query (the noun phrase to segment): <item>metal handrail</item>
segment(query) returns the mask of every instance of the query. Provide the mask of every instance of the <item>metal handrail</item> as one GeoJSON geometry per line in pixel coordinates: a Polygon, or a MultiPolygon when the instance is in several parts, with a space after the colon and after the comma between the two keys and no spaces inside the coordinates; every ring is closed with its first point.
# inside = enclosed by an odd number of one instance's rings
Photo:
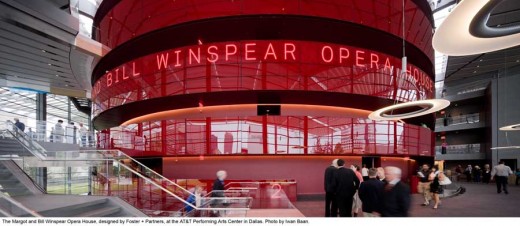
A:
{"type": "Polygon", "coordinates": [[[146,181],[152,184],[165,192],[178,199],[182,201],[184,204],[189,205],[193,208],[195,208],[197,207],[193,205],[175,194],[169,190],[159,185],[154,181],[144,176],[138,172],[132,169],[124,164],[118,164],[121,166],[131,172],[140,177],[146,181]]]}
{"type": "Polygon", "coordinates": [[[0,214],[1,214],[5,217],[16,217],[12,215],[11,214],[6,212],[0,208],[0,214]]]}
{"type": "MultiPolygon", "coordinates": [[[[200,197],[202,198],[206,198],[210,197],[210,195],[215,192],[232,193],[239,193],[245,191],[256,189],[258,188],[246,189],[238,189],[230,188],[226,190],[213,190],[203,196],[200,197]]],[[[253,199],[250,197],[233,197],[233,199],[253,199]]],[[[213,199],[228,199],[230,198],[224,197],[211,197],[213,199]]],[[[179,212],[183,211],[187,208],[185,207],[184,207],[180,209],[179,212]]],[[[187,214],[190,212],[186,213],[187,214]]],[[[227,207],[226,209],[228,209],[227,207]]]]}
{"type": "MultiPolygon", "coordinates": [[[[28,208],[23,205],[10,197],[1,192],[0,193],[0,198],[2,198],[8,201],[12,204],[21,209],[29,214],[34,217],[44,217],[35,211],[28,208]]],[[[7,214],[9,217],[13,217],[11,214],[7,213],[4,211],[2,211],[3,214],[7,214]]]]}
{"type": "Polygon", "coordinates": [[[148,171],[152,173],[156,176],[160,177],[161,179],[166,181],[174,185],[190,195],[193,195],[193,193],[192,193],[186,189],[172,181],[160,174],[151,169],[138,161],[131,157],[125,153],[121,151],[116,149],[111,149],[113,150],[82,150],[82,152],[116,152],[118,155],[119,156],[121,155],[129,159],[133,162],[134,162],[148,171]]]}
{"type": "Polygon", "coordinates": [[[38,157],[45,158],[46,154],[46,152],[44,148],[36,142],[32,140],[28,139],[23,139],[23,140],[20,138],[27,138],[28,135],[24,132],[19,130],[15,125],[15,124],[10,121],[8,121],[5,123],[7,127],[4,131],[8,133],[20,143],[26,149],[33,155],[38,157]],[[11,126],[12,130],[7,129],[11,126]],[[33,151],[37,151],[36,153],[33,151]]]}
{"type": "MultiPolygon", "coordinates": [[[[8,126],[12,126],[12,128],[20,135],[18,136],[14,135],[13,132],[8,129],[5,130],[8,132],[20,142],[29,152],[42,161],[68,161],[72,162],[77,161],[111,161],[120,163],[117,158],[121,156],[128,159],[142,167],[149,172],[163,180],[168,182],[185,192],[191,195],[193,194],[191,192],[170,180],[166,178],[162,175],[149,168],[120,150],[82,150],[77,152],[81,153],[90,152],[100,153],[104,156],[108,156],[104,153],[114,152],[117,156],[112,156],[112,158],[80,159],[52,159],[47,157],[47,151],[42,147],[38,144],[31,140],[26,141],[33,147],[25,145],[23,141],[17,138],[27,136],[23,131],[19,131],[12,122],[7,122],[8,126]],[[43,154],[35,153],[31,148],[43,150],[43,154]]],[[[119,165],[158,188],[163,191],[185,204],[197,210],[249,210],[249,208],[203,208],[197,207],[178,196],[169,190],[170,189],[165,188],[149,178],[134,170],[124,164],[119,164],[119,165]]]]}

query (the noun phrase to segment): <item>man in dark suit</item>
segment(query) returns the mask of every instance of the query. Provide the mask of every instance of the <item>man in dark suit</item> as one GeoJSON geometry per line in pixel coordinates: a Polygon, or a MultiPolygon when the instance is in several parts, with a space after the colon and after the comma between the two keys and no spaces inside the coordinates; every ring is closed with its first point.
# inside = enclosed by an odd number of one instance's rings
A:
{"type": "Polygon", "coordinates": [[[410,206],[411,199],[410,196],[410,191],[409,187],[405,184],[401,182],[401,169],[391,166],[387,166],[389,167],[385,167],[385,179],[388,183],[385,185],[383,197],[383,204],[382,213],[381,213],[383,217],[407,217],[410,206]]]}
{"type": "Polygon", "coordinates": [[[338,166],[337,165],[338,159],[334,159],[332,162],[332,165],[326,168],[324,178],[324,187],[326,194],[325,216],[326,217],[337,217],[338,208],[337,208],[335,192],[334,181],[334,175],[337,170],[338,166]]]}
{"type": "Polygon", "coordinates": [[[381,203],[383,199],[383,195],[385,183],[381,181],[376,178],[377,174],[377,169],[373,168],[368,170],[369,179],[361,183],[358,193],[360,198],[362,202],[362,209],[364,217],[376,217],[380,216],[381,211],[382,207],[381,203]]]}
{"type": "Polygon", "coordinates": [[[334,175],[334,184],[336,196],[337,203],[340,217],[352,217],[352,209],[353,197],[360,184],[360,181],[352,170],[344,167],[345,162],[340,158],[337,163],[339,168],[334,175]]]}

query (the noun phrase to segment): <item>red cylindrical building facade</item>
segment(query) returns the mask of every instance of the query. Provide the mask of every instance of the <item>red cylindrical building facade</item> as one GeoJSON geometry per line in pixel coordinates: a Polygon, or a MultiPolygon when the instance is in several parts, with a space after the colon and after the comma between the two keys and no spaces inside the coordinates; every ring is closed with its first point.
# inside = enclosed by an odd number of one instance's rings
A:
{"type": "Polygon", "coordinates": [[[396,103],[432,98],[434,93],[433,52],[431,45],[432,21],[430,8],[425,1],[406,0],[406,25],[402,25],[401,1],[332,0],[326,1],[309,0],[267,1],[253,0],[233,1],[225,0],[184,1],[104,0],[95,18],[96,40],[114,49],[97,64],[92,76],[93,121],[95,128],[105,130],[100,136],[100,146],[119,148],[135,156],[163,156],[163,175],[174,178],[212,178],[215,169],[227,169],[233,179],[295,179],[299,181],[299,193],[321,193],[321,173],[332,158],[342,156],[347,162],[360,164],[368,158],[377,159],[374,166],[395,165],[404,168],[405,174],[414,167],[414,159],[433,156],[432,130],[434,117],[429,115],[403,122],[375,122],[366,117],[373,110],[396,103]],[[404,26],[406,35],[406,54],[409,58],[406,73],[401,73],[402,41],[400,35],[404,26]],[[291,173],[299,170],[303,175],[291,173]],[[251,170],[243,170],[252,164],[251,170]]]}

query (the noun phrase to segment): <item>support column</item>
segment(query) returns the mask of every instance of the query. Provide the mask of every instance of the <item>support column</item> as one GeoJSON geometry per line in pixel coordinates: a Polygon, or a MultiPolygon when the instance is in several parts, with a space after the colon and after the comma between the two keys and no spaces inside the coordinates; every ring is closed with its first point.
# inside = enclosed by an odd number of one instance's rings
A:
{"type": "Polygon", "coordinates": [[[70,98],[67,98],[67,119],[68,123],[66,124],[70,124],[71,120],[71,103],[70,98]]]}
{"type": "Polygon", "coordinates": [[[71,193],[72,188],[71,190],[72,182],[72,169],[71,167],[67,167],[67,184],[66,182],[67,190],[67,194],[71,194],[72,192],[71,193]]]}
{"type": "Polygon", "coordinates": [[[219,153],[214,153],[215,150],[212,150],[212,143],[211,126],[211,122],[212,122],[210,117],[206,117],[205,130],[205,134],[206,146],[205,155],[217,154],[219,153]]]}
{"type": "Polygon", "coordinates": [[[394,145],[393,145],[394,147],[393,154],[397,154],[397,141],[398,143],[397,134],[397,125],[395,124],[397,124],[394,120],[393,125],[393,131],[394,129],[393,135],[394,145]]]}
{"type": "Polygon", "coordinates": [[[47,101],[46,97],[47,97],[45,93],[40,93],[36,94],[36,120],[41,121],[46,121],[47,111],[47,101]]]}
{"type": "Polygon", "coordinates": [[[163,156],[166,156],[168,150],[167,149],[167,122],[166,120],[162,120],[161,123],[161,151],[163,156]]]}
{"type": "Polygon", "coordinates": [[[92,184],[93,176],[92,178],[93,167],[89,166],[88,169],[88,195],[92,195],[93,191],[92,190],[92,184]]]}
{"type": "Polygon", "coordinates": [[[265,116],[262,116],[262,139],[263,153],[264,155],[268,154],[268,126],[267,128],[268,120],[267,115],[263,115],[265,116]]]}
{"type": "MultiPolygon", "coordinates": [[[[46,131],[47,109],[47,95],[44,93],[37,93],[36,96],[36,131],[37,141],[45,141],[47,137],[46,131]]],[[[45,191],[47,191],[47,167],[36,167],[36,176],[37,180],[36,183],[45,191]]]]}
{"type": "MultiPolygon", "coordinates": [[[[304,154],[307,155],[308,153],[308,116],[304,116],[304,121],[303,130],[304,134],[303,138],[304,154]]],[[[332,143],[333,145],[333,142],[332,143]]]]}

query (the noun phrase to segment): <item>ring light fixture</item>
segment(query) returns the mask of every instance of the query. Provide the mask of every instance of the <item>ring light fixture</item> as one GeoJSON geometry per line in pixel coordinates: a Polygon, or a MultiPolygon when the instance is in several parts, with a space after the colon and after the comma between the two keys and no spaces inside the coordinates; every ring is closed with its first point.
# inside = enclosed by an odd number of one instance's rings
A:
{"type": "Polygon", "coordinates": [[[443,109],[450,105],[450,101],[443,99],[430,99],[428,100],[422,100],[410,102],[402,103],[385,107],[375,111],[368,115],[369,119],[378,121],[385,120],[391,120],[396,121],[404,119],[416,117],[433,113],[443,109]],[[394,111],[399,111],[406,108],[410,108],[413,107],[418,107],[421,109],[417,110],[403,113],[399,113],[393,114],[394,111]]]}
{"type": "Polygon", "coordinates": [[[490,27],[486,24],[489,18],[491,11],[505,0],[464,0],[457,5],[435,32],[433,39],[433,45],[434,49],[446,55],[455,56],[460,56],[477,54],[495,51],[508,48],[515,46],[520,45],[520,26],[490,27]]]}
{"type": "Polygon", "coordinates": [[[520,124],[514,124],[512,125],[504,126],[499,129],[501,131],[519,131],[520,129],[520,124]]]}

